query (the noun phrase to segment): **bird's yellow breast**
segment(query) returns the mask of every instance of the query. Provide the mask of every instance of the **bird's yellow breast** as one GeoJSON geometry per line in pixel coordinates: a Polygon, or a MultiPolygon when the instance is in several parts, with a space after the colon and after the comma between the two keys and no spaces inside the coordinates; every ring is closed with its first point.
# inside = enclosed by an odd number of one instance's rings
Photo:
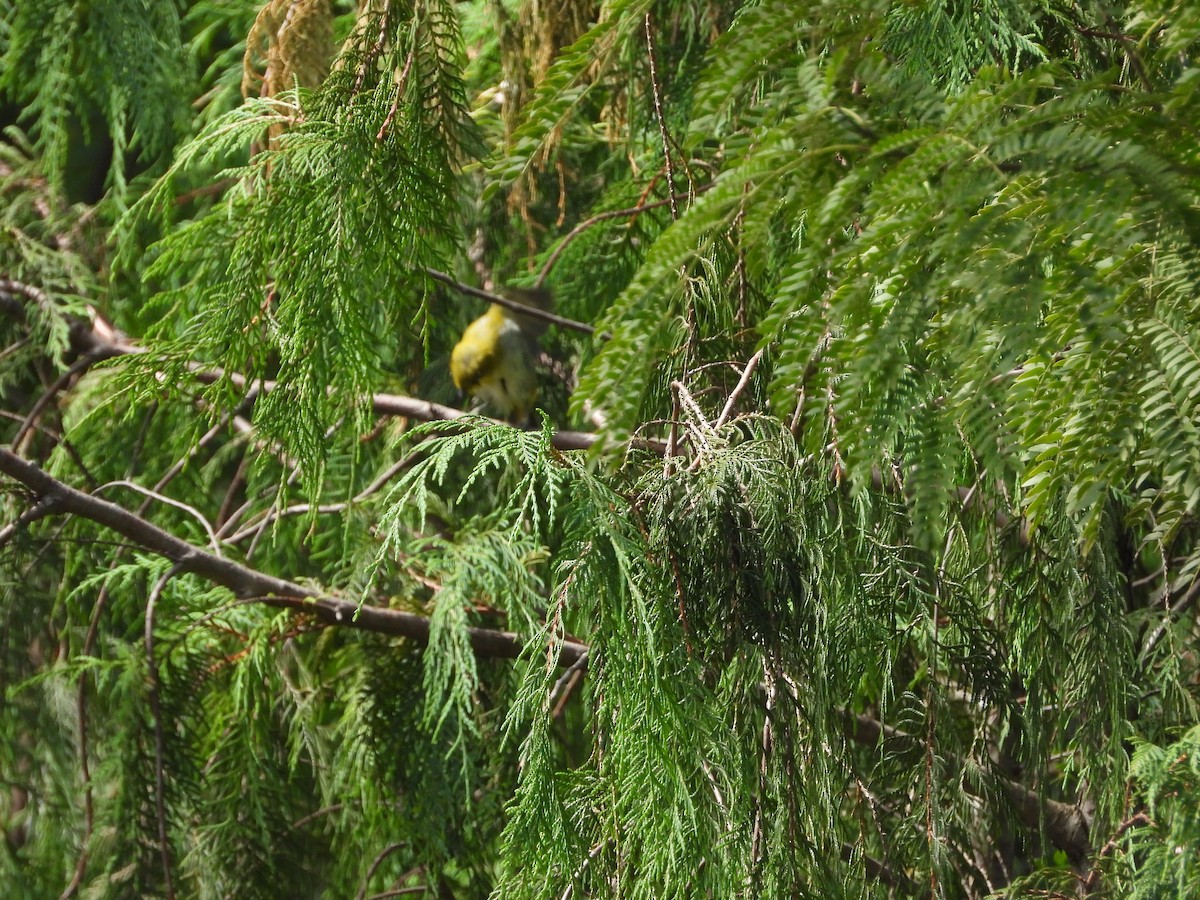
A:
{"type": "Polygon", "coordinates": [[[465,393],[482,402],[497,416],[519,423],[526,421],[537,399],[537,382],[534,364],[534,345],[532,340],[499,306],[493,305],[487,312],[469,325],[451,354],[450,367],[455,385],[465,393]]]}

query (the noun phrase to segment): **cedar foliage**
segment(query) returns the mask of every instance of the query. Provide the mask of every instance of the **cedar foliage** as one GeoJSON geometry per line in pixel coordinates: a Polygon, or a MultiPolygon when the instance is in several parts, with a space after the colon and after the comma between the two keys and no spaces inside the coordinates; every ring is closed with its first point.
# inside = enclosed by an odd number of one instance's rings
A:
{"type": "Polygon", "coordinates": [[[1198,889],[1196,598],[1200,597],[1200,134],[1200,11],[1183,0],[844,0],[723,3],[712,0],[351,0],[0,1],[1,93],[15,114],[0,146],[0,437],[9,451],[215,555],[325,595],[424,617],[428,639],[398,638],[219,587],[83,514],[60,516],[8,467],[0,496],[0,876],[10,897],[298,896],[572,897],[1186,896],[1198,889]],[[553,288],[559,313],[596,331],[550,330],[541,426],[525,432],[479,418],[423,423],[378,412],[381,392],[454,402],[445,360],[479,304],[428,274],[553,288]],[[479,652],[476,629],[512,632],[525,651],[514,661],[479,652]],[[597,431],[590,450],[563,450],[567,429],[597,431]]]}

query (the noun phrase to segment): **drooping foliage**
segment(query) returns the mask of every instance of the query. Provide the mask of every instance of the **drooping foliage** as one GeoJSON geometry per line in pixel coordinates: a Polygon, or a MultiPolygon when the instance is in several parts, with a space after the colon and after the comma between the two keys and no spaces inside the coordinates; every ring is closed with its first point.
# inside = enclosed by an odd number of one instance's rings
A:
{"type": "Polygon", "coordinates": [[[0,2],[1,86],[10,124],[0,151],[0,472],[0,774],[0,876],[16,896],[382,896],[401,891],[448,897],[1188,896],[1199,876],[1194,792],[1200,532],[1200,11],[1186,1],[956,0],[721,3],[714,0],[213,0],[0,2]],[[482,306],[452,283],[546,285],[567,320],[543,337],[541,424],[527,431],[451,413],[450,348],[482,306]],[[190,544],[190,552],[30,476],[20,459],[190,544]],[[255,572],[281,579],[268,591],[246,586],[255,572]]]}

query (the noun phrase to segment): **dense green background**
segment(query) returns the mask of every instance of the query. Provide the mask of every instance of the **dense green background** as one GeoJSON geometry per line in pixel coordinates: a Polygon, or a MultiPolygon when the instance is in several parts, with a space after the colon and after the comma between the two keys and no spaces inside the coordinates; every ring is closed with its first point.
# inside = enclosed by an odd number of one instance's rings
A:
{"type": "Polygon", "coordinates": [[[1200,6],[1176,2],[540,0],[0,0],[0,102],[9,125],[0,148],[0,723],[0,882],[9,897],[580,897],[1187,896],[1200,894],[1197,600],[1200,596],[1200,6]],[[485,304],[428,275],[431,268],[469,285],[548,285],[561,315],[596,329],[552,328],[543,339],[541,426],[525,432],[480,419],[424,424],[432,408],[381,401],[382,393],[458,405],[446,366],[451,347],[485,304]],[[233,564],[235,575],[287,579],[273,598],[156,551],[139,526],[110,530],[99,510],[20,468],[18,457],[233,564]],[[358,623],[321,613],[339,602],[385,610],[358,623]],[[321,598],[308,614],[280,606],[301,592],[321,598]],[[406,613],[422,639],[386,633],[406,613]]]}

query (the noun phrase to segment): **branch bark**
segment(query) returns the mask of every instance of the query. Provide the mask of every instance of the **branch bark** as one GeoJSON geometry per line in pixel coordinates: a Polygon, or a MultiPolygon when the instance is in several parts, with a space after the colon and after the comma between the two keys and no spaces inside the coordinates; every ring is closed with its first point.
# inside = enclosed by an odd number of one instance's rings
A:
{"type": "MultiPolygon", "coordinates": [[[[414,613],[357,603],[264,573],[204,551],[115,504],[74,489],[9,450],[0,448],[0,472],[30,488],[40,503],[47,503],[56,512],[77,515],[109,528],[146,549],[175,562],[180,572],[194,574],[230,590],[236,597],[312,615],[326,624],[409,638],[427,644],[430,633],[430,619],[414,613]]],[[[525,653],[525,639],[516,633],[473,626],[467,630],[474,653],[482,657],[515,659],[525,653]]],[[[566,640],[558,646],[558,666],[571,666],[587,649],[586,645],[566,640]]]]}
{"type": "MultiPolygon", "coordinates": [[[[79,374],[90,365],[117,357],[147,352],[144,348],[118,334],[98,316],[94,321],[79,320],[71,328],[70,338],[73,349],[91,361],[74,374],[79,374]]],[[[464,410],[406,396],[383,393],[372,394],[372,406],[375,414],[406,417],[422,421],[453,421],[471,415],[464,410]]],[[[276,382],[269,380],[254,380],[238,373],[194,363],[189,367],[199,381],[208,385],[224,378],[246,392],[246,399],[252,400],[275,389],[276,382]]],[[[552,435],[552,444],[559,450],[589,449],[601,439],[599,435],[587,432],[557,431],[552,435]]],[[[22,320],[24,310],[11,283],[0,280],[0,312],[22,320]]],[[[470,293],[525,310],[521,305],[497,295],[462,285],[445,276],[453,284],[470,293]]],[[[634,439],[633,446],[660,453],[658,441],[634,439]]],[[[528,307],[530,315],[543,312],[528,307]]]]}

